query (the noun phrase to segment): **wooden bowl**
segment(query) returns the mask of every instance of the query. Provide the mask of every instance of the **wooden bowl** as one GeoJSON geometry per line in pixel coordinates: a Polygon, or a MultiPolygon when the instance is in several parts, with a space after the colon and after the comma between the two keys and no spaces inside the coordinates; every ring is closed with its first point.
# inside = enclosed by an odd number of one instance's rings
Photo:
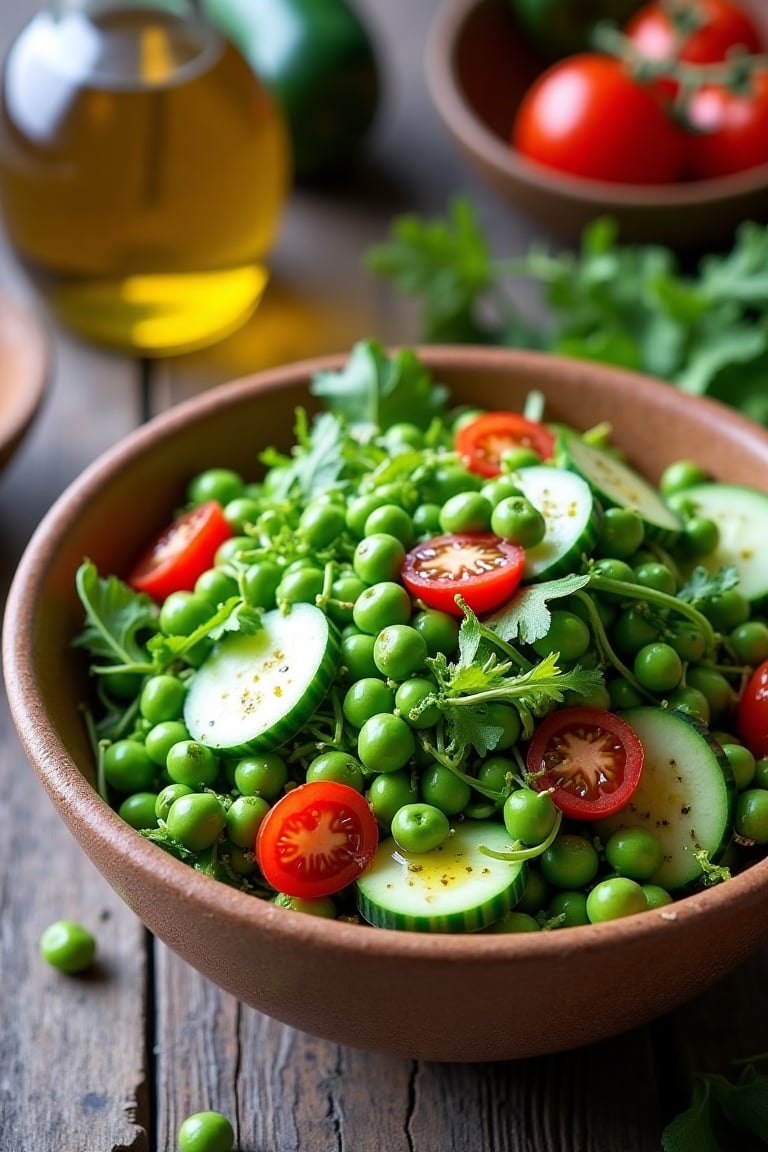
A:
{"type": "Polygon", "coordinates": [[[40,322],[31,311],[5,294],[0,294],[0,427],[0,469],[4,468],[16,451],[37,414],[46,394],[50,368],[50,352],[48,338],[40,322]]]}
{"type": "MultiPolygon", "coordinates": [[[[628,185],[576,178],[525,160],[509,143],[515,111],[526,89],[547,64],[517,25],[509,0],[445,0],[430,30],[425,59],[427,83],[439,116],[470,166],[502,196],[553,235],[571,241],[578,240],[584,227],[597,216],[609,215],[618,221],[622,242],[660,243],[677,250],[705,250],[730,244],[735,229],[743,220],[768,221],[768,164],[723,178],[648,186],[628,185]]],[[[742,0],[742,4],[768,39],[768,7],[760,0],[742,0]]]]}
{"type": "MultiPolygon", "coordinates": [[[[79,705],[88,692],[70,643],[84,619],[74,586],[75,569],[88,556],[103,573],[124,573],[149,537],[173,516],[190,478],[204,468],[225,463],[252,476],[258,452],[270,443],[286,449],[292,442],[294,410],[298,404],[314,407],[306,389],[314,371],[341,366],[345,356],[283,367],[212,390],[151,421],[95,461],[54,504],[28,544],[9,593],[3,638],[6,684],[12,714],[27,755],[63,820],[102,874],[153,933],[212,981],[259,1010],[302,1030],[357,1047],[426,1060],[482,1061],[522,1057],[580,1046],[643,1023],[702,991],[768,940],[768,861],[660,911],[649,911],[609,923],[531,934],[434,935],[383,930],[292,912],[228,887],[171,857],[127,826],[94,790],[94,765],[79,705]]],[[[667,384],[589,363],[500,349],[431,347],[416,351],[458,402],[518,408],[532,388],[547,398],[548,416],[583,428],[607,419],[632,459],[654,479],[668,462],[698,451],[722,479],[768,485],[768,433],[712,401],[688,397],[667,384]]]]}

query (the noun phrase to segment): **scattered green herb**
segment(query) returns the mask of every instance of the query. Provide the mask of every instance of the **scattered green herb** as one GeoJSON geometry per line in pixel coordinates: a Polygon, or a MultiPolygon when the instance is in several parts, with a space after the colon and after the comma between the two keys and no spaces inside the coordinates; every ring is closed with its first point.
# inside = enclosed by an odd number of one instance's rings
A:
{"type": "Polygon", "coordinates": [[[704,256],[693,273],[684,271],[674,251],[659,245],[622,245],[617,224],[609,218],[598,218],[585,229],[579,251],[555,252],[537,242],[522,257],[494,258],[470,201],[460,196],[452,201],[445,219],[425,220],[413,214],[394,218],[389,241],[368,250],[365,264],[374,274],[390,280],[401,293],[422,299],[424,340],[435,342],[483,343],[548,350],[563,355],[614,364],[664,379],[689,393],[709,396],[731,405],[758,422],[768,424],[768,394],[765,385],[768,363],[768,228],[749,221],[741,225],[728,252],[704,256]],[[529,280],[541,286],[547,320],[537,323],[524,315],[514,300],[514,285],[529,280]]]}
{"type": "Polygon", "coordinates": [[[744,1148],[743,1138],[748,1133],[768,1145],[768,1077],[758,1073],[751,1064],[745,1067],[736,1083],[716,1074],[702,1074],[695,1077],[692,1085],[691,1102],[688,1108],[676,1116],[663,1131],[662,1152],[723,1152],[728,1149],[744,1148]]]}

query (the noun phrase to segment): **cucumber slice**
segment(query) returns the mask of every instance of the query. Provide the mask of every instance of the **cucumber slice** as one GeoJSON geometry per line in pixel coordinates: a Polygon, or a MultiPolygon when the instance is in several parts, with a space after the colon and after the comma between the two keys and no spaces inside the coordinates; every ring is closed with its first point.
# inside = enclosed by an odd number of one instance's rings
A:
{"type": "Polygon", "coordinates": [[[582,570],[584,558],[590,553],[596,541],[601,511],[588,484],[573,472],[551,466],[531,466],[520,470],[514,474],[515,483],[525,496],[543,515],[546,525],[545,537],[541,543],[527,550],[523,581],[543,580],[582,570]]]}
{"type": "Polygon", "coordinates": [[[185,702],[184,720],[192,738],[218,751],[237,754],[274,749],[293,737],[300,731],[326,696],[339,665],[340,644],[336,630],[322,611],[312,604],[296,603],[287,614],[277,610],[265,613],[260,631],[250,635],[234,633],[222,638],[191,679],[185,702]]]}
{"type": "Polygon", "coordinates": [[[588,443],[575,432],[563,432],[558,441],[559,462],[584,477],[605,507],[622,507],[634,510],[643,521],[647,538],[668,548],[678,538],[681,528],[680,518],[664,501],[659,492],[635,470],[618,459],[613,453],[588,443]]]}
{"type": "Polygon", "coordinates": [[[716,865],[728,845],[731,836],[735,787],[729,763],[725,754],[706,728],[684,713],[669,709],[643,706],[623,711],[622,716],[637,733],[643,745],[645,756],[640,782],[630,802],[615,815],[594,824],[603,842],[616,829],[639,825],[647,827],[659,837],[664,851],[664,862],[650,881],[673,892],[694,885],[702,879],[703,869],[695,853],[704,849],[710,862],[716,865]]]}
{"type": "Polygon", "coordinates": [[[417,854],[402,852],[391,838],[381,842],[369,868],[356,882],[358,909],[364,920],[378,927],[413,931],[467,933],[481,930],[509,911],[522,896],[525,885],[526,861],[501,861],[481,853],[480,844],[499,852],[509,851],[511,842],[504,826],[494,822],[468,820],[454,828],[444,844],[430,852],[417,854]]]}
{"type": "Polygon", "coordinates": [[[696,510],[696,514],[713,520],[718,526],[720,537],[718,547],[713,553],[697,560],[690,567],[702,566],[712,573],[722,566],[735,565],[740,575],[739,591],[751,602],[756,603],[768,598],[768,494],[748,486],[723,483],[705,483],[685,489],[678,497],[696,510]]]}

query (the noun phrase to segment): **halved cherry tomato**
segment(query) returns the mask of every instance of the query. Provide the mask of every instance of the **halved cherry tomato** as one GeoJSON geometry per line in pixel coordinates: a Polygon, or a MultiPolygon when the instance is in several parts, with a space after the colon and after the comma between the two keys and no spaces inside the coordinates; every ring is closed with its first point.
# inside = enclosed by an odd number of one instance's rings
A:
{"type": "Polygon", "coordinates": [[[543,424],[529,420],[519,413],[499,411],[485,413],[463,426],[456,435],[455,446],[461,457],[466,468],[475,473],[487,477],[494,477],[501,472],[500,460],[505,453],[521,447],[531,449],[544,460],[550,459],[554,453],[555,437],[543,424]]]}
{"type": "Polygon", "coordinates": [[[603,818],[624,807],[638,786],[644,758],[644,751],[639,737],[626,721],[609,711],[586,707],[572,707],[550,713],[537,728],[528,749],[526,765],[531,777],[531,786],[538,791],[552,789],[552,800],[566,817],[582,821],[603,818]]]}
{"type": "Polygon", "coordinates": [[[208,501],[186,511],[161,532],[140,558],[128,577],[128,584],[137,591],[144,592],[160,603],[174,591],[192,591],[199,576],[213,565],[215,555],[221,544],[234,534],[224,515],[221,505],[215,501],[208,501]]]}
{"type": "Polygon", "coordinates": [[[768,660],[758,666],[751,675],[741,694],[738,709],[737,730],[742,741],[757,759],[768,755],[768,660]]]}
{"type": "Polygon", "coordinates": [[[407,553],[401,572],[402,580],[409,592],[430,607],[459,616],[463,614],[454,600],[458,594],[476,614],[488,612],[505,602],[516,589],[522,577],[525,555],[522,547],[489,533],[463,533],[432,538],[417,545],[407,553]]]}
{"type": "Polygon", "coordinates": [[[350,786],[334,781],[311,781],[288,792],[270,809],[258,829],[255,848],[257,860],[267,882],[278,891],[297,898],[313,898],[336,893],[354,881],[370,863],[378,843],[378,825],[372,810],[364,797],[350,786]]]}

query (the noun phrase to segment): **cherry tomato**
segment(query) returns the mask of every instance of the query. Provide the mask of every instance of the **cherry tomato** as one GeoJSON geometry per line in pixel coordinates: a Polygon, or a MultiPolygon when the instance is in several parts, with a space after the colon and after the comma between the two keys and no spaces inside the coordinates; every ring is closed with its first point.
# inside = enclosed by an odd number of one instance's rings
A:
{"type": "Polygon", "coordinates": [[[367,799],[349,785],[330,780],[316,780],[296,787],[279,799],[263,819],[257,831],[255,850],[258,862],[265,879],[278,891],[295,898],[309,898],[325,896],[338,892],[355,880],[370,863],[378,844],[378,824],[367,799]]]}
{"type": "Polygon", "coordinates": [[[739,701],[738,710],[737,729],[743,743],[757,759],[768,755],[768,661],[764,661],[753,672],[743,690],[739,701]]]}
{"type": "Polygon", "coordinates": [[[463,614],[454,599],[459,594],[474,612],[480,614],[490,611],[505,602],[517,588],[523,573],[525,553],[523,548],[489,533],[463,533],[436,537],[419,544],[406,554],[401,577],[408,591],[429,607],[459,616],[463,614]]]}
{"type": "Polygon", "coordinates": [[[657,92],[632,80],[619,59],[596,53],[582,53],[561,61],[543,72],[524,94],[513,123],[512,146],[526,158],[547,167],[579,177],[620,183],[655,184],[675,181],[681,176],[683,156],[680,131],[667,115],[657,92]]]}
{"type": "Polygon", "coordinates": [[[455,446],[468,470],[485,477],[495,477],[501,473],[500,461],[503,455],[518,448],[530,448],[544,460],[550,459],[554,451],[555,437],[544,425],[527,419],[519,413],[501,411],[485,413],[463,426],[456,435],[455,446]]]}
{"type": "Polygon", "coordinates": [[[626,805],[639,783],[644,757],[644,751],[639,737],[624,719],[606,710],[587,707],[572,707],[552,712],[538,726],[529,746],[526,763],[533,788],[539,791],[552,788],[552,799],[566,817],[578,820],[594,820],[610,815],[626,805]]]}
{"type": "Polygon", "coordinates": [[[710,63],[725,60],[733,47],[740,47],[750,54],[760,53],[763,47],[760,33],[749,15],[728,0],[686,0],[678,6],[687,19],[695,15],[698,25],[679,39],[674,22],[670,15],[670,5],[654,0],[641,8],[626,24],[624,32],[643,56],[651,60],[677,59],[691,63],[710,63]]]}
{"type": "Polygon", "coordinates": [[[693,179],[707,179],[730,175],[768,162],[768,69],[755,69],[749,82],[749,89],[744,94],[719,85],[706,85],[693,92],[687,106],[687,119],[692,129],[685,139],[686,174],[693,179]]]}
{"type": "Polygon", "coordinates": [[[140,558],[129,575],[128,582],[135,590],[146,593],[158,602],[165,600],[174,591],[192,591],[199,576],[212,566],[219,546],[233,535],[220,504],[215,501],[207,501],[186,511],[161,532],[140,558]]]}

